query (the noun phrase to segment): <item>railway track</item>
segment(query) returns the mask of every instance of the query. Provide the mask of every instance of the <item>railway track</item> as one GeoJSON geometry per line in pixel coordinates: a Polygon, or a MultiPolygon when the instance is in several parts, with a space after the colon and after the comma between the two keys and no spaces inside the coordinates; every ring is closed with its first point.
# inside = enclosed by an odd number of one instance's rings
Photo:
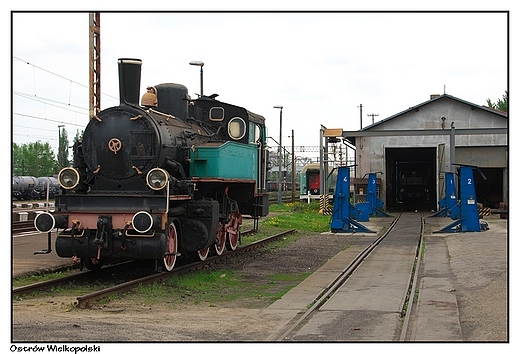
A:
{"type": "MultiPolygon", "coordinates": [[[[364,249],[352,260],[348,266],[339,273],[336,277],[315,299],[307,311],[296,316],[285,329],[281,331],[279,336],[274,340],[279,342],[284,341],[291,340],[292,335],[296,334],[298,329],[311,319],[317,312],[321,308],[327,303],[360,267],[362,267],[363,263],[392,231],[399,221],[402,214],[399,214],[385,232],[364,249]]],[[[421,248],[423,240],[424,223],[425,221],[424,217],[421,213],[421,229],[416,248],[414,259],[410,265],[409,281],[406,285],[408,289],[402,299],[398,312],[402,322],[400,333],[399,341],[406,341],[408,337],[412,305],[417,285],[418,271],[416,271],[421,260],[421,248]]]]}
{"type": "Polygon", "coordinates": [[[13,234],[19,234],[17,233],[36,231],[35,227],[34,226],[34,221],[20,221],[18,222],[13,222],[12,225],[12,230],[13,234]]]}
{"type": "MultiPolygon", "coordinates": [[[[199,261],[174,268],[172,272],[161,272],[137,278],[126,282],[84,295],[77,297],[76,306],[80,308],[86,308],[92,305],[95,300],[106,297],[112,294],[121,293],[129,290],[138,286],[160,281],[167,279],[173,276],[204,268],[207,265],[221,262],[226,259],[228,259],[264,246],[269,243],[281,239],[286,235],[295,232],[295,228],[286,231],[238,248],[234,251],[229,251],[224,253],[220,256],[209,257],[204,261],[199,261]]],[[[47,290],[51,288],[86,280],[92,272],[86,271],[78,274],[67,276],[61,278],[33,284],[12,289],[12,296],[19,296],[34,292],[47,290]]],[[[102,268],[101,271],[112,271],[112,268],[120,266],[119,264],[102,268]]]]}

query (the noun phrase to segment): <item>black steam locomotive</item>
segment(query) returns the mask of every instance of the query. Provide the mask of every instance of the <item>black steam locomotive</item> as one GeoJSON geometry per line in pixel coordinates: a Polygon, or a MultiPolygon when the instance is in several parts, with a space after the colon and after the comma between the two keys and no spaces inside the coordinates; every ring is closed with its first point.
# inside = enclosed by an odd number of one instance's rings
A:
{"type": "Polygon", "coordinates": [[[266,129],[264,118],[241,107],[217,101],[214,95],[191,99],[185,86],[169,83],[148,87],[139,105],[139,92],[142,62],[138,59],[119,59],[120,105],[102,111],[92,118],[86,127],[82,141],[74,145],[74,164],[59,171],[60,193],[55,196],[55,210],[51,213],[41,213],[35,219],[35,227],[42,232],[47,232],[50,241],[51,230],[57,228],[56,251],[59,256],[79,259],[89,269],[96,269],[109,260],[142,259],[164,260],[165,270],[173,270],[177,257],[194,255],[204,260],[210,251],[220,254],[227,248],[234,250],[239,242],[242,214],[257,218],[268,214],[266,129]]]}

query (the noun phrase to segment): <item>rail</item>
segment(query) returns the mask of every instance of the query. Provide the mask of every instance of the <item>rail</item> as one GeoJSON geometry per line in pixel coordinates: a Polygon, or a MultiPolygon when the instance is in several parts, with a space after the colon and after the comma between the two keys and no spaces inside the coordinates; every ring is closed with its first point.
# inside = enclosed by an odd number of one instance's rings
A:
{"type": "Polygon", "coordinates": [[[12,227],[12,232],[15,234],[19,233],[26,232],[36,231],[36,228],[34,226],[34,221],[20,221],[18,222],[13,222],[12,227]]]}

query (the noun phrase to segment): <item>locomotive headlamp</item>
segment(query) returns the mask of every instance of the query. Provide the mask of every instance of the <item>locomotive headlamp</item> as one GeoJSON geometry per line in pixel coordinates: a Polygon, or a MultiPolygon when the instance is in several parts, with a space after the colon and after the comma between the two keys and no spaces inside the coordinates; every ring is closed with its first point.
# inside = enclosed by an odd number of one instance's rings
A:
{"type": "Polygon", "coordinates": [[[60,186],[64,188],[65,189],[72,189],[78,185],[80,178],[79,172],[75,169],[70,167],[65,167],[60,171],[58,175],[58,179],[60,186]]]}
{"type": "Polygon", "coordinates": [[[164,170],[160,168],[154,168],[148,172],[146,179],[146,182],[149,187],[154,190],[160,190],[164,188],[167,184],[168,178],[168,173],[164,170]]]}
{"type": "Polygon", "coordinates": [[[34,225],[36,229],[40,232],[50,232],[55,227],[56,223],[55,219],[52,214],[51,214],[47,212],[43,212],[36,215],[36,216],[34,220],[34,225]]]}
{"type": "Polygon", "coordinates": [[[140,211],[135,214],[134,215],[132,219],[132,225],[134,229],[135,230],[140,233],[146,233],[151,230],[155,223],[154,224],[154,219],[152,215],[145,211],[140,211]]]}

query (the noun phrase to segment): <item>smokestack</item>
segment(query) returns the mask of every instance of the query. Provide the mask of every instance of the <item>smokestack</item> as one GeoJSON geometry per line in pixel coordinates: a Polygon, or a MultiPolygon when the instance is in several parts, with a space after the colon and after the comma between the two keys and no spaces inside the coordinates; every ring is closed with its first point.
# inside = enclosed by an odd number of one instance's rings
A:
{"type": "Polygon", "coordinates": [[[139,59],[132,59],[124,58],[122,59],[118,59],[119,75],[119,84],[120,100],[120,104],[128,104],[139,105],[140,92],[141,67],[142,61],[139,59]]]}

